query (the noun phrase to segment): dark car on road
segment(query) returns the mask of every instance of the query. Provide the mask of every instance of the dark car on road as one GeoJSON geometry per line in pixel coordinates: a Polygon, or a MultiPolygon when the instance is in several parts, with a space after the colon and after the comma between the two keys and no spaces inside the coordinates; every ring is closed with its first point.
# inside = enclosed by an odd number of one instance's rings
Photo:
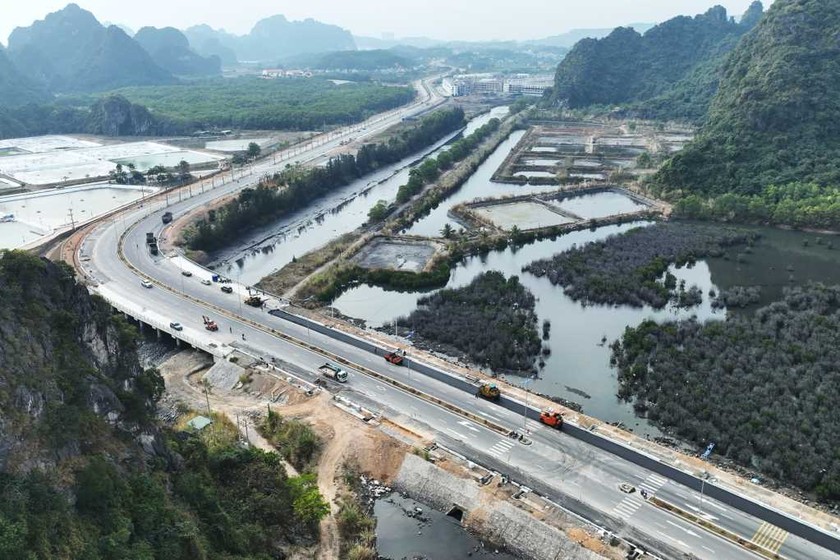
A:
{"type": "Polygon", "coordinates": [[[221,289],[222,292],[229,294],[233,292],[233,288],[229,286],[222,286],[221,289]]]}

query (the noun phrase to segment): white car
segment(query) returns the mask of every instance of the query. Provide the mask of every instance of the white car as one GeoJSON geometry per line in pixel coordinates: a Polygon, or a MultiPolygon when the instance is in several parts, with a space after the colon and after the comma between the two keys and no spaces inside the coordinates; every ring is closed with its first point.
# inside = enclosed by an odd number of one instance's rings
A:
{"type": "Polygon", "coordinates": [[[153,285],[149,280],[145,280],[145,279],[141,281],[141,285],[145,288],[149,289],[153,287],[153,285]]]}
{"type": "Polygon", "coordinates": [[[206,286],[210,286],[212,283],[211,281],[206,279],[202,279],[201,282],[201,284],[206,286]]]}

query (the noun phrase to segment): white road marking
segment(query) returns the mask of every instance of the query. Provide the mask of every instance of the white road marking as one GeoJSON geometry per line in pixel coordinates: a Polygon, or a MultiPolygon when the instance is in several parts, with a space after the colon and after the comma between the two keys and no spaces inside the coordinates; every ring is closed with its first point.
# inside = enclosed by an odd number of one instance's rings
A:
{"type": "Polygon", "coordinates": [[[689,529],[683,527],[669,520],[666,520],[666,524],[667,523],[672,526],[679,529],[688,534],[695,537],[699,537],[700,536],[696,533],[695,533],[689,529]]]}
{"type": "Polygon", "coordinates": [[[470,422],[463,420],[458,422],[458,424],[463,426],[470,430],[478,433],[480,430],[472,425],[470,422]]]}
{"type": "Polygon", "coordinates": [[[449,428],[445,428],[445,430],[451,434],[455,435],[455,436],[460,438],[464,440],[469,438],[465,435],[449,428]]]}
{"type": "Polygon", "coordinates": [[[699,516],[707,520],[714,521],[718,519],[718,517],[714,516],[695,506],[690,504],[685,504],[688,508],[693,510],[699,514],[699,516]]]}

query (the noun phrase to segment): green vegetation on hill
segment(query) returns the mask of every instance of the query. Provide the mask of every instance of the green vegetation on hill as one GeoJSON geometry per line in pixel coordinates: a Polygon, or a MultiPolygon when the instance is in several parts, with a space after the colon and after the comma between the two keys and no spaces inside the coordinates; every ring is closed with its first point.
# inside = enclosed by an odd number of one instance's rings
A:
{"type": "Polygon", "coordinates": [[[188,133],[195,129],[178,122],[151,114],[145,107],[131,103],[120,95],[107,95],[92,101],[91,105],[86,108],[64,104],[37,105],[31,104],[11,109],[0,107],[0,138],[9,138],[50,134],[78,133],[111,136],[143,136],[168,135],[188,133]]]}
{"type": "Polygon", "coordinates": [[[674,18],[652,28],[642,35],[629,28],[619,28],[603,39],[582,39],[558,66],[553,89],[547,103],[575,108],[597,105],[603,106],[625,104],[651,116],[696,120],[704,114],[715,90],[720,63],[725,54],[749,28],[762,8],[759,2],[750,7],[750,17],[738,24],[728,17],[725,9],[719,6],[693,18],[682,16],[674,18]],[[654,99],[653,107],[643,103],[654,99]]]}
{"type": "Polygon", "coordinates": [[[814,183],[790,183],[783,186],[768,186],[753,194],[726,193],[718,196],[706,197],[691,194],[680,197],[674,205],[675,212],[685,218],[769,225],[781,225],[799,228],[813,228],[831,230],[840,230],[840,186],[824,186],[814,183]]]}
{"type": "Polygon", "coordinates": [[[716,451],[745,466],[813,492],[824,499],[840,499],[840,417],[837,413],[840,389],[840,288],[816,285],[788,291],[783,300],[772,304],[751,315],[730,315],[725,322],[700,323],[692,321],[659,324],[649,320],[634,328],[628,328],[620,342],[613,343],[613,360],[619,368],[620,396],[635,400],[637,410],[646,410],[653,421],[702,446],[714,441],[716,451]]]}
{"type": "Polygon", "coordinates": [[[534,296],[521,284],[516,276],[506,278],[501,272],[491,271],[479,275],[467,286],[455,289],[446,289],[418,299],[418,309],[407,317],[398,319],[398,324],[415,332],[419,339],[418,344],[448,351],[466,354],[472,361],[500,373],[530,373],[542,346],[538,332],[534,296]],[[481,336],[476,335],[476,328],[481,328],[481,336]]]}
{"type": "Polygon", "coordinates": [[[600,304],[620,304],[640,307],[646,304],[661,309],[670,302],[682,306],[696,305],[702,301],[702,295],[694,289],[686,290],[667,269],[672,265],[681,266],[694,263],[695,259],[713,256],[723,256],[727,248],[754,243],[756,233],[709,225],[677,223],[660,223],[649,227],[635,228],[623,234],[612,236],[603,241],[589,243],[581,247],[575,247],[553,257],[529,264],[524,270],[540,277],[546,276],[552,284],[563,286],[565,293],[575,300],[600,304]]]}
{"type": "Polygon", "coordinates": [[[359,121],[374,113],[403,105],[414,98],[414,89],[407,87],[390,87],[367,83],[336,85],[327,80],[315,78],[308,79],[268,80],[253,78],[211,80],[171,86],[126,88],[115,92],[138,104],[146,106],[156,115],[199,128],[222,127],[226,128],[315,130],[327,125],[346,124],[359,121]]]}
{"type": "Polygon", "coordinates": [[[840,185],[840,137],[835,133],[840,107],[840,49],[836,40],[840,29],[840,4],[815,0],[777,0],[750,34],[744,37],[725,62],[719,89],[711,108],[707,122],[696,139],[666,163],[655,178],[655,189],[661,193],[693,193],[703,197],[718,196],[728,193],[765,199],[767,186],[812,182],[824,187],[840,185]]]}
{"type": "Polygon", "coordinates": [[[431,113],[409,126],[405,125],[385,142],[361,146],[356,155],[345,154],[331,158],[325,166],[312,168],[291,167],[254,188],[244,189],[236,199],[226,204],[216,212],[214,221],[204,220],[199,222],[189,236],[188,245],[195,250],[213,251],[233,242],[246,231],[262,226],[302,208],[319,198],[380,167],[394,163],[437,141],[464,126],[464,111],[459,108],[448,108],[431,113]]]}
{"type": "MultiPolygon", "coordinates": [[[[47,102],[51,98],[46,89],[25,76],[13,65],[4,48],[0,44],[0,107],[5,109],[33,103],[47,102]]],[[[4,127],[0,121],[0,134],[2,134],[4,127]]]]}
{"type": "MultiPolygon", "coordinates": [[[[154,421],[155,405],[163,390],[163,381],[155,370],[142,371],[136,355],[136,330],[111,312],[110,307],[76,283],[72,270],[23,252],[1,252],[0,261],[0,371],[0,558],[17,559],[226,559],[233,560],[281,558],[295,545],[313,545],[317,536],[317,522],[327,508],[311,476],[288,478],[278,455],[241,447],[236,441],[238,434],[228,420],[229,437],[212,439],[205,432],[175,434],[159,428],[154,421]]],[[[215,426],[226,421],[214,414],[215,426]]]]}

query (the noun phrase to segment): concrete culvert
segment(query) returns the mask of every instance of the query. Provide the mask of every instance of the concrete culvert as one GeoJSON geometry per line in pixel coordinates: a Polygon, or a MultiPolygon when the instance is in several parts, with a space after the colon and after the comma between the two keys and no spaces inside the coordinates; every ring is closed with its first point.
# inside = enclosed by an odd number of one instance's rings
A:
{"type": "Polygon", "coordinates": [[[455,519],[459,522],[463,521],[464,512],[462,508],[456,505],[447,512],[447,516],[451,517],[455,519]]]}

